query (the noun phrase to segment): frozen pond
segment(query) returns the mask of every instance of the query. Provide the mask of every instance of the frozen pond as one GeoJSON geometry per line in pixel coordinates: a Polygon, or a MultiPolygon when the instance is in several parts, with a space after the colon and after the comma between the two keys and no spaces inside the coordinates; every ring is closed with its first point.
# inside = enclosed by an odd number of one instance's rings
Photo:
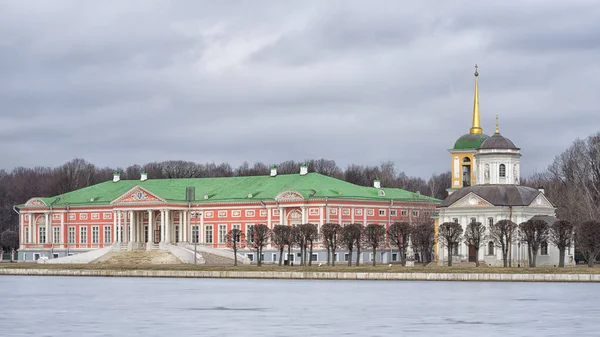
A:
{"type": "Polygon", "coordinates": [[[62,277],[24,277],[0,276],[0,302],[3,308],[0,323],[0,336],[145,336],[343,336],[570,336],[598,336],[600,332],[600,284],[544,283],[486,283],[456,282],[261,280],[62,277]]]}

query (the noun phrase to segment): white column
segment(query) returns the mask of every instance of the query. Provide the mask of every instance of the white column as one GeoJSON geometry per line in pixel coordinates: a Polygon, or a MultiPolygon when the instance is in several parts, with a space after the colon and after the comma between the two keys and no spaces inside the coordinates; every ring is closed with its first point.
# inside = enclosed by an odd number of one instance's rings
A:
{"type": "Polygon", "coordinates": [[[307,223],[308,222],[307,220],[306,207],[301,207],[301,219],[303,220],[301,220],[303,224],[307,223]]]}
{"type": "Polygon", "coordinates": [[[65,219],[66,213],[61,213],[60,216],[60,234],[59,243],[64,245],[65,242],[64,241],[65,227],[64,229],[65,223],[65,219]]]}
{"type": "Polygon", "coordinates": [[[342,222],[342,208],[340,207],[338,207],[338,223],[340,226],[343,225],[342,222]]]}
{"type": "Polygon", "coordinates": [[[44,243],[51,243],[51,239],[50,241],[51,235],[51,220],[49,214],[50,213],[45,213],[46,231],[46,242],[44,243]]]}
{"type": "Polygon", "coordinates": [[[187,217],[188,212],[186,211],[182,211],[182,225],[180,230],[182,231],[182,241],[184,242],[188,242],[187,233],[188,222],[187,217]]]}
{"type": "Polygon", "coordinates": [[[178,223],[179,227],[178,236],[178,240],[179,242],[183,242],[183,238],[184,220],[184,213],[183,211],[179,211],[179,219],[178,223]]]}
{"type": "Polygon", "coordinates": [[[113,213],[113,243],[117,242],[117,214],[114,210],[113,213]]]}
{"type": "Polygon", "coordinates": [[[170,242],[170,217],[171,215],[169,209],[165,210],[165,240],[167,243],[170,242]]]}
{"type": "Polygon", "coordinates": [[[133,211],[129,211],[129,229],[128,242],[132,242],[133,240],[133,235],[134,219],[134,215],[133,211]]]}
{"type": "Polygon", "coordinates": [[[353,206],[351,209],[350,207],[351,215],[351,223],[355,223],[355,210],[353,206]]]}
{"type": "Polygon", "coordinates": [[[319,223],[321,227],[324,225],[324,215],[325,209],[326,208],[322,207],[320,209],[320,219],[319,223]]]}
{"type": "Polygon", "coordinates": [[[273,228],[272,219],[272,211],[271,209],[267,209],[267,214],[268,220],[267,218],[267,223],[269,227],[270,228],[272,229],[273,228]]]}
{"type": "Polygon", "coordinates": [[[280,225],[283,225],[284,224],[283,217],[283,212],[284,212],[282,207],[279,207],[279,219],[280,225]]]}
{"type": "Polygon", "coordinates": [[[148,243],[150,244],[154,244],[154,227],[153,214],[153,210],[148,210],[148,243]]]}
{"type": "Polygon", "coordinates": [[[26,241],[25,234],[24,215],[25,214],[19,214],[19,225],[20,241],[19,241],[21,245],[25,243],[26,241]]]}
{"type": "Polygon", "coordinates": [[[160,242],[164,242],[164,225],[165,221],[164,217],[165,215],[165,211],[163,210],[161,210],[161,214],[160,229],[160,242]]]}

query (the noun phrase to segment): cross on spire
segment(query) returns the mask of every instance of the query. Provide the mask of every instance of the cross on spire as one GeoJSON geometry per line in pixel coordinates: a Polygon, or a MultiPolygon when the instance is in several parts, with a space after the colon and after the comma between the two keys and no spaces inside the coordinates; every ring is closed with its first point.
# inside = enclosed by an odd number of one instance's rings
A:
{"type": "Polygon", "coordinates": [[[475,67],[475,71],[474,75],[477,77],[479,75],[478,72],[478,66],[476,63],[475,67]]]}

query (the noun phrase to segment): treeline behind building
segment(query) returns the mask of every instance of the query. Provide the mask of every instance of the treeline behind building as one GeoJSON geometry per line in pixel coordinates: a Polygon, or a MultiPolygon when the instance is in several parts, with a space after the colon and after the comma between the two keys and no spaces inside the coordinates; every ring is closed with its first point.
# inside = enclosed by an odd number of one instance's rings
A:
{"type": "MultiPolygon", "coordinates": [[[[223,177],[265,175],[270,175],[270,166],[260,162],[252,165],[246,162],[235,168],[227,163],[216,164],[212,163],[203,164],[189,161],[172,161],[154,162],[143,165],[134,165],[124,168],[99,167],[82,159],[76,158],[58,167],[37,167],[31,168],[19,167],[9,172],[0,169],[0,232],[6,229],[18,230],[18,217],[12,206],[26,202],[31,197],[49,197],[69,192],[102,182],[111,180],[115,171],[120,172],[121,179],[140,179],[140,171],[146,171],[149,179],[223,177]]],[[[285,161],[277,165],[278,174],[290,174],[299,173],[301,163],[307,163],[309,172],[316,172],[363,186],[372,186],[374,178],[380,178],[382,187],[399,188],[442,199],[447,196],[446,189],[450,187],[450,172],[432,175],[427,181],[418,177],[412,177],[396,170],[395,165],[391,162],[385,162],[378,166],[349,165],[345,170],[340,168],[334,160],[320,159],[304,161],[285,161]]]]}

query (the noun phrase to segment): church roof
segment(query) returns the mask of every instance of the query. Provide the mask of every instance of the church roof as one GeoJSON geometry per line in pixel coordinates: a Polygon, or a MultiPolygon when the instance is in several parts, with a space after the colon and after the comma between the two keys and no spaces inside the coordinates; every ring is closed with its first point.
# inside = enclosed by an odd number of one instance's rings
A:
{"type": "MultiPolygon", "coordinates": [[[[195,203],[234,202],[255,202],[263,200],[273,200],[281,193],[287,191],[294,191],[299,193],[304,200],[312,198],[375,200],[396,200],[421,202],[425,201],[439,203],[441,200],[398,188],[379,188],[361,186],[317,173],[309,173],[305,175],[293,174],[270,176],[250,176],[207,178],[166,179],[131,180],[109,181],[101,183],[53,197],[36,198],[48,206],[52,203],[56,207],[80,205],[108,205],[129,191],[138,186],[167,202],[186,202],[186,187],[191,186],[195,187],[195,203]]],[[[24,203],[17,207],[25,207],[24,203]]]]}
{"type": "Polygon", "coordinates": [[[484,141],[490,137],[485,134],[469,134],[462,135],[455,143],[453,149],[456,150],[464,150],[475,149],[479,148],[484,141]]]}
{"type": "Polygon", "coordinates": [[[534,188],[518,185],[506,185],[502,184],[496,185],[486,184],[488,185],[478,185],[459,189],[448,196],[438,207],[448,207],[450,206],[468,194],[473,193],[484,199],[495,206],[529,206],[541,192],[534,188]]]}
{"type": "Polygon", "coordinates": [[[518,150],[518,149],[511,140],[503,136],[499,133],[495,133],[490,137],[484,140],[481,145],[480,149],[513,149],[518,150]]]}

